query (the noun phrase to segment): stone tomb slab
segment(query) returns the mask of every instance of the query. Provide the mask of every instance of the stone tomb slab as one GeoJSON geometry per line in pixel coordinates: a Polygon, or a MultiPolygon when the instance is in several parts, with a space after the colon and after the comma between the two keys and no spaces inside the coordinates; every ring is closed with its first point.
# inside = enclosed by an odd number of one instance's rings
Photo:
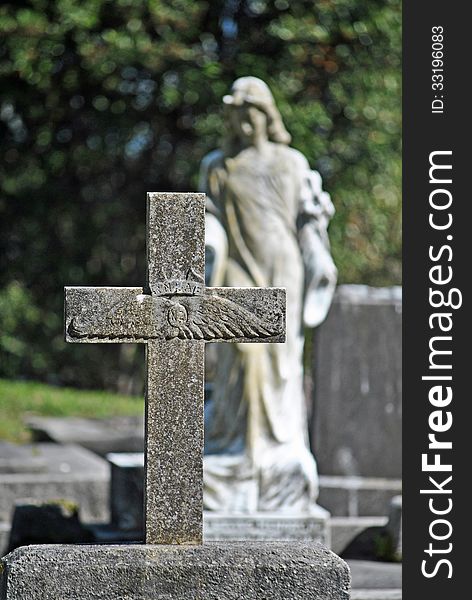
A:
{"type": "Polygon", "coordinates": [[[88,522],[106,521],[109,517],[109,467],[107,462],[86,449],[71,444],[61,445],[50,443],[39,443],[19,447],[20,467],[19,472],[11,472],[15,462],[10,460],[9,472],[0,472],[0,521],[8,521],[11,517],[15,503],[19,499],[31,499],[43,501],[54,499],[66,499],[79,503],[81,519],[88,522]],[[32,456],[31,467],[27,466],[26,456],[32,456]]]}
{"type": "Polygon", "coordinates": [[[384,516],[388,513],[388,509],[391,499],[401,493],[402,487],[402,480],[396,479],[373,478],[350,476],[331,476],[321,475],[319,479],[320,491],[318,502],[334,516],[348,516],[352,517],[365,516],[384,516]]]}
{"type": "Polygon", "coordinates": [[[144,453],[139,452],[131,453],[108,453],[107,458],[111,467],[111,493],[110,497],[111,507],[111,520],[112,524],[122,530],[129,531],[133,530],[144,531],[144,512],[143,508],[144,494],[144,453]]]}
{"type": "Polygon", "coordinates": [[[8,442],[0,441],[0,474],[16,473],[27,472],[25,473],[42,472],[47,471],[47,464],[44,457],[38,455],[34,446],[24,446],[13,444],[8,442]]]}
{"type": "Polygon", "coordinates": [[[49,441],[60,443],[75,443],[103,456],[111,452],[142,452],[144,448],[144,416],[139,416],[117,416],[104,419],[99,419],[76,417],[43,417],[31,416],[24,420],[26,424],[32,432],[33,438],[36,442],[49,441]]]}
{"type": "Polygon", "coordinates": [[[200,545],[124,545],[116,546],[58,545],[21,547],[8,555],[1,562],[2,580],[0,586],[0,600],[49,600],[106,598],[110,600],[189,600],[197,598],[208,600],[239,600],[243,598],[281,600],[349,600],[350,575],[348,567],[339,557],[322,546],[313,543],[287,542],[249,543],[225,542],[200,545]]]}

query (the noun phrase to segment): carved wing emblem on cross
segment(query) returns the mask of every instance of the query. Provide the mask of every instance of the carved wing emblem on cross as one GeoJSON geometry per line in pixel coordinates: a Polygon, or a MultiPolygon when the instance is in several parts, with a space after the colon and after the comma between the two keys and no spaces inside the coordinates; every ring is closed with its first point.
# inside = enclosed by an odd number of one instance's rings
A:
{"type": "Polygon", "coordinates": [[[170,326],[165,335],[166,339],[178,338],[183,339],[193,339],[210,341],[215,340],[228,340],[240,338],[258,339],[272,337],[283,332],[283,318],[281,313],[277,313],[271,318],[261,318],[235,302],[217,295],[208,295],[199,298],[183,297],[178,300],[168,300],[167,319],[170,326]]]}

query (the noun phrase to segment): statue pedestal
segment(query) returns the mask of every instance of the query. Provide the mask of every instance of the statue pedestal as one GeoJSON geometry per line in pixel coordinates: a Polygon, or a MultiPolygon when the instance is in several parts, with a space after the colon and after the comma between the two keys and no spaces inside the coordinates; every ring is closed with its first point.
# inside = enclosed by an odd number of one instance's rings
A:
{"type": "Polygon", "coordinates": [[[242,541],[246,540],[253,541],[313,541],[321,543],[330,548],[331,543],[330,526],[329,522],[330,516],[328,512],[317,505],[311,513],[285,514],[270,512],[261,512],[245,514],[232,514],[209,511],[204,511],[204,540],[209,541],[242,541]]]}

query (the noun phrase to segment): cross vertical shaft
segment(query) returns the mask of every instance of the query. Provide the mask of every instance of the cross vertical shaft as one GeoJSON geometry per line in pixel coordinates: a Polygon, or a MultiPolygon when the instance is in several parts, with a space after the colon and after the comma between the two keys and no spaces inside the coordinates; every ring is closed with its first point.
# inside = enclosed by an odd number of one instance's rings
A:
{"type": "MultiPolygon", "coordinates": [[[[202,543],[203,420],[204,386],[204,340],[183,340],[176,338],[170,341],[154,340],[147,343],[146,405],[145,498],[145,531],[146,543],[202,543]]],[[[152,294],[164,295],[175,292],[185,294],[187,285],[192,290],[199,286],[203,289],[204,275],[204,200],[203,194],[148,194],[147,224],[148,286],[152,294]]],[[[179,313],[174,313],[169,319],[179,321],[179,313]]]]}

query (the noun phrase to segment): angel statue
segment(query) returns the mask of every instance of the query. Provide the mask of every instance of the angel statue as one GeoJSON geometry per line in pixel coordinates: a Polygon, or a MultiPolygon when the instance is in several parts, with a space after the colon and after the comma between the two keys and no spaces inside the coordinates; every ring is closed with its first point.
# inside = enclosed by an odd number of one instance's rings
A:
{"type": "Polygon", "coordinates": [[[214,286],[283,286],[287,293],[286,344],[218,344],[212,398],[207,407],[204,470],[204,507],[208,510],[237,513],[264,511],[312,512],[317,510],[318,480],[316,463],[308,444],[307,415],[303,387],[303,363],[304,327],[315,327],[324,320],[331,302],[337,278],[337,271],[330,254],[327,226],[335,211],[328,194],[323,189],[320,175],[311,169],[304,155],[289,146],[291,138],[284,125],[269,87],[260,78],[244,77],[234,81],[230,95],[223,96],[228,132],[221,148],[208,154],[201,163],[200,188],[208,195],[206,241],[208,253],[213,257],[208,284],[214,286]]]}

